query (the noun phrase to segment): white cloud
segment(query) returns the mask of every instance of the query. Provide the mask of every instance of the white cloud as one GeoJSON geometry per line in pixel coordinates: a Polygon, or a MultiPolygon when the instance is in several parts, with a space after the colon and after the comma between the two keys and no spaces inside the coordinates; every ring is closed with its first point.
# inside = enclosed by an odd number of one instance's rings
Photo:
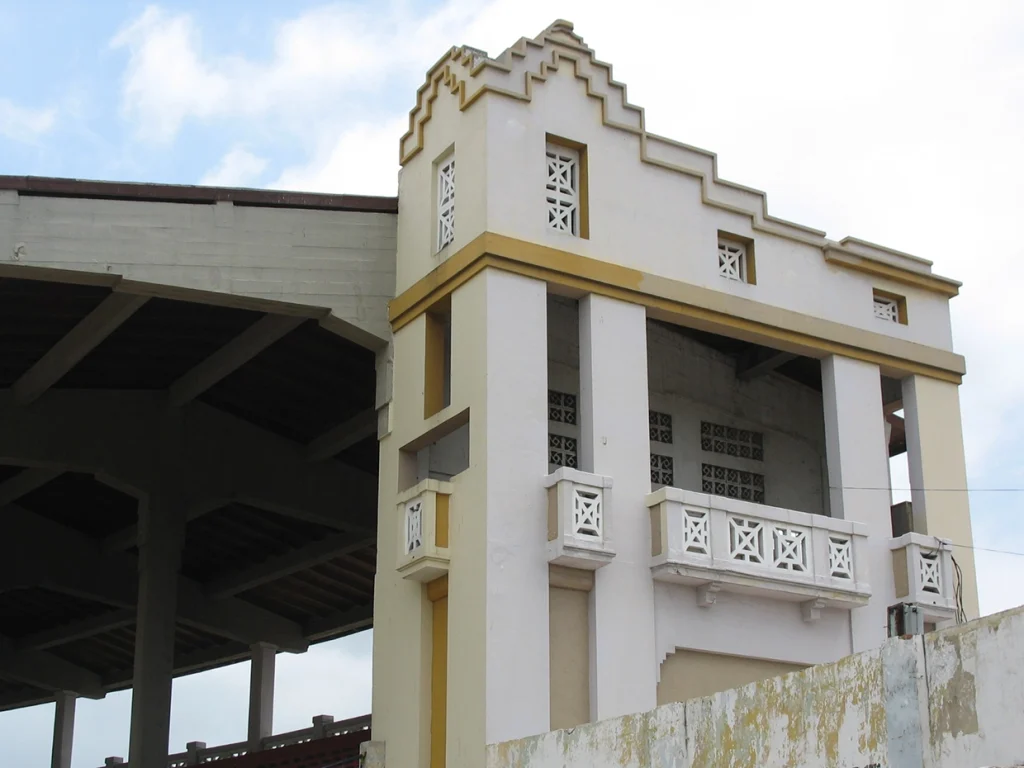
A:
{"type": "Polygon", "coordinates": [[[372,124],[366,123],[356,125],[346,130],[333,141],[329,141],[319,150],[314,152],[312,158],[305,164],[288,168],[269,187],[302,191],[377,195],[397,195],[398,151],[398,138],[404,131],[408,121],[402,118],[392,118],[383,123],[372,124]]]}
{"type": "Polygon", "coordinates": [[[11,140],[32,143],[48,132],[54,127],[57,113],[55,109],[32,109],[19,106],[4,98],[0,98],[0,136],[11,140]]]}
{"type": "Polygon", "coordinates": [[[242,147],[234,147],[220,159],[216,166],[206,173],[200,180],[201,185],[234,187],[251,186],[257,182],[269,163],[266,159],[255,155],[242,147]]]}
{"type": "Polygon", "coordinates": [[[277,26],[269,59],[259,60],[239,55],[211,55],[203,50],[202,32],[189,14],[173,14],[153,5],[117,33],[110,43],[114,49],[128,49],[129,59],[123,83],[122,104],[125,113],[137,122],[141,137],[159,141],[172,140],[186,119],[205,120],[259,116],[306,132],[311,118],[321,121],[329,115],[348,111],[339,100],[352,94],[375,95],[390,75],[403,76],[422,68],[426,56],[438,57],[436,26],[443,21],[467,16],[468,1],[453,0],[425,20],[409,14],[401,0],[364,7],[339,4],[312,9],[277,26]]]}

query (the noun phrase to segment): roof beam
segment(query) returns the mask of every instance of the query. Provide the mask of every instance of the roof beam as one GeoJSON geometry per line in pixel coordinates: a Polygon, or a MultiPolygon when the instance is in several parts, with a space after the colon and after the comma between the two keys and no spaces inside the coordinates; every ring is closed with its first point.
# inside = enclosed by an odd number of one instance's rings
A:
{"type": "Polygon", "coordinates": [[[43,650],[100,634],[115,629],[131,625],[136,621],[136,610],[132,608],[121,608],[83,619],[64,624],[19,638],[17,645],[20,650],[43,650]]]}
{"type": "Polygon", "coordinates": [[[312,619],[305,625],[304,630],[312,642],[332,638],[337,638],[373,627],[373,606],[371,605],[359,606],[325,616],[312,619]]]}
{"type": "MultiPolygon", "coordinates": [[[[95,540],[40,516],[14,506],[8,506],[1,511],[8,532],[0,547],[0,558],[11,565],[0,573],[13,573],[23,586],[27,583],[133,610],[137,604],[138,588],[138,561],[128,554],[102,556],[95,540]]],[[[215,634],[245,643],[269,642],[286,651],[303,652],[309,645],[297,623],[237,598],[213,600],[206,596],[200,583],[179,575],[177,619],[215,634]]]]}
{"type": "Polygon", "coordinates": [[[336,534],[304,547],[270,559],[254,566],[226,575],[207,584],[205,590],[207,595],[215,599],[228,597],[328,561],[340,556],[374,545],[377,541],[373,538],[361,538],[354,540],[350,534],[336,534]]]}
{"type": "Polygon", "coordinates": [[[31,403],[65,375],[92,350],[111,334],[147,301],[148,297],[124,293],[111,293],[13,384],[11,388],[15,402],[20,405],[31,403]]]}
{"type": "Polygon", "coordinates": [[[20,650],[13,647],[9,639],[4,638],[0,645],[4,650],[0,651],[0,675],[50,691],[69,691],[83,697],[95,699],[103,698],[105,694],[100,676],[95,673],[44,651],[30,650],[20,650]]]}
{"type": "Polygon", "coordinates": [[[0,507],[15,501],[45,485],[63,473],[62,470],[46,468],[27,468],[21,472],[0,485],[0,507]]]}
{"type": "Polygon", "coordinates": [[[747,381],[768,373],[796,358],[799,355],[773,350],[763,352],[756,347],[737,359],[736,370],[737,379],[747,381]]]}
{"type": "Polygon", "coordinates": [[[186,404],[238,369],[261,352],[306,321],[308,317],[267,314],[171,384],[168,392],[171,405],[178,406],[186,404]]]}
{"type": "Polygon", "coordinates": [[[357,414],[345,422],[329,430],[308,443],[305,450],[306,460],[317,461],[329,458],[377,433],[377,415],[375,409],[369,408],[357,414]]]}
{"type": "MultiPolygon", "coordinates": [[[[186,517],[190,518],[235,501],[341,530],[371,533],[376,530],[377,476],[338,462],[309,463],[299,444],[200,402],[193,402],[183,415],[184,427],[179,450],[184,459],[186,517]]],[[[103,477],[105,481],[137,496],[159,486],[163,465],[160,458],[170,450],[160,431],[167,408],[164,394],[114,391],[52,390],[30,408],[14,406],[9,392],[0,391],[0,462],[85,472],[103,477]]]]}

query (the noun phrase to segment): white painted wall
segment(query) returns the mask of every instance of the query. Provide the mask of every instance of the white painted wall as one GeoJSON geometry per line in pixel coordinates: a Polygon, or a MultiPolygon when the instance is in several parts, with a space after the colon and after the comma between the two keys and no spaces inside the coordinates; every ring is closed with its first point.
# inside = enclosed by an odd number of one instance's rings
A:
{"type": "Polygon", "coordinates": [[[856,562],[868,564],[872,594],[868,605],[854,610],[851,615],[852,648],[855,652],[875,647],[886,637],[887,607],[896,602],[891,556],[888,544],[892,534],[890,509],[889,462],[878,365],[838,356],[831,356],[822,360],[822,374],[828,474],[832,513],[835,517],[864,523],[869,530],[864,552],[855,552],[856,562]]]}
{"type": "Polygon", "coordinates": [[[596,719],[648,709],[656,703],[655,624],[652,575],[650,569],[650,523],[644,499],[650,488],[648,453],[646,350],[646,312],[641,306],[591,294],[580,300],[579,316],[580,380],[580,469],[612,478],[614,484],[605,494],[616,557],[596,573],[591,598],[591,717],[596,719]]]}
{"type": "Polygon", "coordinates": [[[13,261],[13,244],[24,244],[20,265],[118,275],[130,280],[325,308],[364,333],[357,341],[384,344],[390,337],[386,303],[395,295],[396,218],[395,214],[237,206],[228,202],[197,204],[24,196],[0,190],[0,262],[13,261]]]}
{"type": "Polygon", "coordinates": [[[722,592],[718,592],[713,607],[698,607],[696,588],[657,581],[654,586],[657,629],[657,657],[659,666],[668,655],[681,648],[800,664],[817,664],[831,662],[851,653],[850,636],[850,611],[836,608],[822,608],[820,620],[809,623],[802,620],[800,603],[722,592]]]}
{"type": "Polygon", "coordinates": [[[442,89],[441,95],[432,104],[431,117],[424,132],[424,148],[402,167],[399,179],[399,197],[403,202],[398,215],[399,244],[396,277],[396,295],[400,294],[484,231],[486,194],[485,171],[486,122],[489,108],[482,103],[472,110],[459,112],[457,99],[442,89]],[[451,150],[455,154],[455,240],[441,251],[437,251],[436,217],[437,209],[436,166],[439,159],[447,156],[451,150]]]}
{"type": "Polygon", "coordinates": [[[916,638],[887,640],[883,646],[824,665],[682,703],[662,706],[646,713],[601,722],[488,748],[487,768],[723,768],[737,766],[824,768],[831,766],[907,768],[964,768],[968,766],[1017,766],[1024,757],[1024,730],[1020,726],[1020,714],[1024,709],[1024,607],[916,638]]]}
{"type": "MultiPolygon", "coordinates": [[[[751,215],[702,204],[701,179],[640,162],[640,137],[602,125],[600,100],[587,96],[585,81],[573,76],[571,63],[549,72],[544,82],[533,80],[531,101],[518,101],[489,95],[484,97],[489,114],[487,122],[486,226],[489,231],[547,245],[774,306],[949,350],[952,344],[948,302],[944,297],[826,264],[820,247],[751,229],[751,215]],[[584,240],[547,229],[545,206],[545,135],[549,132],[587,145],[590,171],[590,240],[584,240]],[[719,229],[755,240],[758,285],[753,286],[723,279],[717,275],[717,239],[719,229]],[[907,297],[909,326],[887,323],[873,317],[872,288],[884,289],[907,297]]],[[[711,156],[667,141],[648,140],[648,154],[711,175],[711,156]]],[[[586,56],[578,56],[583,73],[593,76],[589,86],[606,96],[606,105],[614,119],[636,125],[635,114],[621,110],[621,93],[607,85],[604,71],[590,67],[586,56]]],[[[486,72],[497,86],[522,91],[525,71],[539,71],[541,61],[553,58],[551,52],[532,50],[525,59],[511,58],[514,73],[506,77],[486,72]]],[[[715,185],[715,199],[761,213],[762,197],[745,189],[715,185]]],[[[825,242],[820,236],[803,232],[803,236],[825,242]]]]}

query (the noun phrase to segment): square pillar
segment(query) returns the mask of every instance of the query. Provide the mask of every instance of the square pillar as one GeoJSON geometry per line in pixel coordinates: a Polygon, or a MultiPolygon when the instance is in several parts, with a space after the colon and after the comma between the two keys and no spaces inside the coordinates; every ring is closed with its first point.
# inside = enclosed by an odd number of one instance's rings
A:
{"type": "Polygon", "coordinates": [[[953,555],[963,573],[963,606],[968,620],[979,617],[979,609],[967,480],[958,385],[920,375],[904,378],[902,385],[914,532],[950,539],[954,544],[953,555]]]}
{"type": "Polygon", "coordinates": [[[166,765],[168,753],[169,732],[174,653],[177,586],[184,535],[184,520],[181,506],[166,498],[152,497],[139,508],[139,583],[129,750],[129,764],[135,768],[166,765]]]}
{"type": "Polygon", "coordinates": [[[827,462],[831,517],[862,522],[868,527],[867,557],[859,561],[868,565],[868,573],[856,575],[857,580],[869,583],[872,594],[868,605],[851,611],[851,651],[855,653],[879,646],[887,637],[887,607],[896,602],[892,564],[888,543],[892,536],[890,513],[889,461],[882,401],[880,371],[877,365],[839,356],[830,356],[821,361],[827,462]]]}
{"type": "Polygon", "coordinates": [[[266,643],[256,643],[251,648],[251,658],[248,727],[248,746],[250,751],[260,751],[262,739],[273,735],[273,710],[275,685],[276,647],[266,643]]]}
{"type": "MultiPolygon", "coordinates": [[[[452,399],[484,406],[471,411],[470,464],[485,471],[485,532],[477,546],[486,587],[485,605],[472,606],[467,578],[480,578],[459,568],[459,543],[456,532],[449,592],[449,734],[453,733],[459,714],[454,707],[460,666],[463,619],[471,617],[485,632],[485,743],[490,744],[550,731],[549,632],[547,538],[547,493],[542,482],[547,473],[547,286],[543,281],[490,269],[453,294],[452,399]]],[[[452,762],[453,751],[449,749],[449,766],[469,764],[452,762]]]]}
{"type": "Polygon", "coordinates": [[[71,768],[76,700],[76,694],[60,690],[56,695],[56,703],[52,747],[51,768],[71,768]]]}
{"type": "Polygon", "coordinates": [[[650,491],[650,448],[649,437],[646,310],[642,306],[591,294],[580,301],[580,469],[613,478],[613,485],[605,497],[614,521],[614,559],[595,573],[595,585],[591,595],[591,717],[593,721],[649,710],[657,705],[657,659],[655,651],[654,589],[650,569],[651,550],[649,513],[644,498],[650,491]]]}

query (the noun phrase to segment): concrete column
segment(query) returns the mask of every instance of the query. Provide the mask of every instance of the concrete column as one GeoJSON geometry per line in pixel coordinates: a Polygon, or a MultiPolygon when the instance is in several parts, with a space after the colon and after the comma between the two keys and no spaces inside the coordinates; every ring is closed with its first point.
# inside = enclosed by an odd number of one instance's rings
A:
{"type": "MultiPolygon", "coordinates": [[[[483,350],[470,341],[468,347],[457,332],[453,342],[453,394],[484,403],[483,411],[471,411],[470,451],[486,469],[486,528],[483,545],[487,605],[475,606],[463,600],[466,575],[452,574],[449,593],[449,671],[457,668],[459,656],[459,626],[463,616],[472,615],[486,630],[486,744],[504,741],[550,731],[549,630],[547,540],[547,496],[540,481],[547,474],[547,291],[545,282],[489,269],[480,284],[453,297],[453,321],[464,326],[479,325],[483,350]],[[475,366],[478,376],[474,382],[458,379],[460,372],[475,366]]],[[[457,715],[450,699],[448,723],[451,728],[457,715]]]]}
{"type": "Polygon", "coordinates": [[[597,572],[591,599],[591,718],[596,720],[649,710],[657,705],[657,675],[653,583],[650,572],[650,522],[644,498],[650,491],[646,310],[641,306],[591,294],[580,301],[580,373],[581,469],[612,477],[613,486],[608,496],[615,559],[597,572]]]}
{"type": "Polygon", "coordinates": [[[251,647],[251,660],[248,731],[248,742],[250,751],[258,751],[261,747],[261,740],[273,734],[273,709],[275,684],[276,646],[264,643],[257,643],[251,647]]]}
{"type": "Polygon", "coordinates": [[[135,768],[147,768],[165,765],[168,752],[178,573],[183,542],[184,524],[181,505],[168,498],[155,497],[140,506],[139,525],[139,584],[129,754],[129,764],[135,768]]]}
{"type": "Polygon", "coordinates": [[[856,576],[871,583],[872,595],[868,605],[851,611],[851,651],[856,652],[879,646],[886,638],[886,610],[896,600],[892,562],[888,544],[891,534],[888,453],[883,415],[879,367],[873,364],[838,356],[822,359],[823,402],[831,516],[863,523],[868,527],[867,559],[855,564],[855,568],[868,570],[856,576]]]}
{"type": "Polygon", "coordinates": [[[968,619],[976,618],[979,614],[972,534],[958,385],[915,374],[903,380],[903,403],[905,419],[914,531],[950,539],[954,544],[953,554],[963,573],[963,604],[968,619]]]}
{"type": "Polygon", "coordinates": [[[56,694],[56,702],[52,748],[51,768],[70,768],[72,756],[76,695],[70,692],[61,691],[56,694]]]}

